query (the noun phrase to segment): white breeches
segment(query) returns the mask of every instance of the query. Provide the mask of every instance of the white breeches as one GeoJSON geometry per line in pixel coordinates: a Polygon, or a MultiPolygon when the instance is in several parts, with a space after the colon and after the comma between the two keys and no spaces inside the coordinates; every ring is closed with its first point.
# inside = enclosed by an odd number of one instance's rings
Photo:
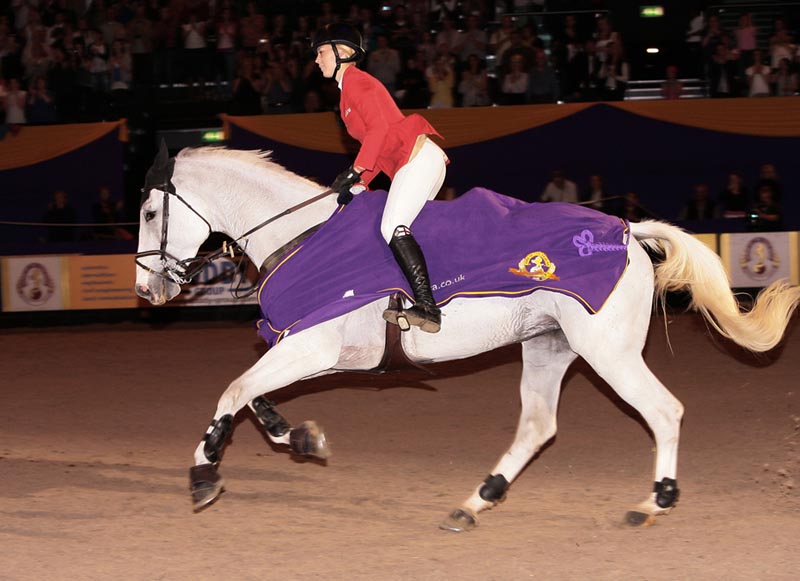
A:
{"type": "Polygon", "coordinates": [[[397,172],[391,184],[381,223],[381,233],[387,244],[391,239],[396,227],[402,225],[410,228],[413,222],[427,201],[432,199],[436,196],[444,181],[446,170],[446,156],[442,149],[430,139],[426,138],[418,153],[397,172]]]}

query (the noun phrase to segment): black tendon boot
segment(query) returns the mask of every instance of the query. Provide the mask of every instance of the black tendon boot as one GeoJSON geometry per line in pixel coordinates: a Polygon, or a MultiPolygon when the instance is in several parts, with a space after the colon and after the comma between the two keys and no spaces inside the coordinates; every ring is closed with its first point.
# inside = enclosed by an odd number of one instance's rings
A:
{"type": "Polygon", "coordinates": [[[389,245],[397,262],[409,283],[414,294],[415,304],[407,309],[398,310],[388,309],[384,311],[383,318],[388,322],[399,325],[402,330],[407,330],[412,326],[417,326],[424,332],[435,333],[440,330],[441,322],[441,312],[434,301],[428,273],[424,257],[420,247],[414,238],[409,228],[402,226],[397,226],[389,245]]]}

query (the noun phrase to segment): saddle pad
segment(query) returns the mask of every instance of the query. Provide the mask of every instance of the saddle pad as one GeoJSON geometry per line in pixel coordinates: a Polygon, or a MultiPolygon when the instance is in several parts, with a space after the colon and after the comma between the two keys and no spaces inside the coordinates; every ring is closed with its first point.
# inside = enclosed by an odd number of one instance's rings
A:
{"type": "MultiPolygon", "coordinates": [[[[578,205],[563,203],[529,203],[477,187],[453,201],[429,201],[411,227],[425,255],[435,300],[441,307],[457,297],[522,296],[540,289],[563,293],[580,302],[591,314],[600,310],[627,266],[628,222],[578,205]]],[[[348,205],[339,209],[315,234],[292,250],[260,281],[258,295],[263,318],[257,323],[259,335],[271,345],[287,335],[335,318],[397,291],[411,297],[410,287],[380,233],[380,221],[387,194],[383,191],[361,193],[348,205]]]]}

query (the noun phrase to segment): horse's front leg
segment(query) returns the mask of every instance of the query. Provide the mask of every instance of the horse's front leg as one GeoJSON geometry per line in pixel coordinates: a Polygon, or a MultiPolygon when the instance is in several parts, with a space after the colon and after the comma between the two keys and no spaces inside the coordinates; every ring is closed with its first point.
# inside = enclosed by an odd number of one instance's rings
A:
{"type": "Polygon", "coordinates": [[[288,337],[271,349],[251,368],[231,383],[219,400],[216,412],[203,438],[196,448],[194,456],[195,464],[190,470],[190,485],[194,511],[199,511],[217,499],[223,490],[224,482],[217,468],[225,445],[232,432],[234,417],[244,406],[250,404],[274,441],[289,444],[296,453],[322,455],[328,454],[323,432],[311,421],[293,429],[261,396],[301,380],[328,372],[338,361],[341,348],[341,339],[334,329],[322,325],[297,335],[288,337]]]}
{"type": "Polygon", "coordinates": [[[321,459],[326,459],[332,455],[323,430],[315,421],[305,421],[299,426],[292,428],[291,424],[275,409],[275,404],[264,397],[260,396],[251,401],[248,405],[263,428],[266,434],[273,443],[288,445],[293,453],[304,456],[311,456],[321,459]]]}

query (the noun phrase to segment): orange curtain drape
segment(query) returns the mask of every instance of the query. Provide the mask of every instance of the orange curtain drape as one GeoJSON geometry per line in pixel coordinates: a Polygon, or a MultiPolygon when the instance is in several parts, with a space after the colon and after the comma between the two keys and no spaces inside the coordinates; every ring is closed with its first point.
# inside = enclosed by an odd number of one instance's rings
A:
{"type": "MultiPolygon", "coordinates": [[[[592,105],[587,103],[540,105],[505,107],[463,108],[414,110],[406,110],[406,114],[417,113],[429,120],[444,138],[444,147],[455,147],[497,138],[561,119],[592,105]]],[[[308,149],[333,153],[346,153],[348,149],[348,140],[335,113],[315,113],[274,116],[267,115],[239,117],[222,115],[226,136],[230,136],[230,124],[279,142],[308,149]]]]}
{"type": "MultiPolygon", "coordinates": [[[[633,114],[672,123],[720,132],[772,137],[800,137],[800,96],[756,99],[687,99],[671,101],[638,101],[606,102],[602,106],[613,106],[633,114]]],[[[570,116],[591,107],[601,106],[598,102],[566,104],[440,109],[405,111],[408,113],[418,113],[429,119],[445,139],[443,145],[447,148],[485,141],[527,130],[570,116]]],[[[243,117],[222,116],[226,136],[230,136],[230,125],[236,126],[278,142],[313,150],[335,153],[347,153],[352,144],[341,127],[335,113],[316,113],[274,116],[266,115],[243,117]]]]}
{"type": "Polygon", "coordinates": [[[127,142],[126,120],[112,122],[39,126],[21,126],[16,134],[9,132],[0,143],[0,171],[33,165],[69,153],[94,141],[119,128],[119,139],[127,142]]]}
{"type": "Polygon", "coordinates": [[[775,97],[771,98],[703,99],[687,99],[667,101],[629,101],[609,103],[614,106],[634,114],[672,123],[720,132],[769,137],[800,137],[800,97],[775,97]]]}

